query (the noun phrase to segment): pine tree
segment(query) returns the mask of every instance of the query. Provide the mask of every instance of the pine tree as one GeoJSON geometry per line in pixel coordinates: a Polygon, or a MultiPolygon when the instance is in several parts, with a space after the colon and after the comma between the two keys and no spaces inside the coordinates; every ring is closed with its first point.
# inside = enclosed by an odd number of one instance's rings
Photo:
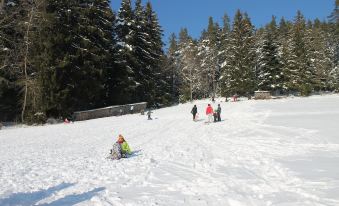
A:
{"type": "Polygon", "coordinates": [[[294,24],[290,34],[290,47],[292,56],[291,57],[289,68],[290,88],[299,91],[303,95],[309,95],[313,89],[314,70],[312,70],[308,44],[306,37],[306,23],[304,18],[300,11],[298,11],[294,21],[294,24]]]}
{"type": "Polygon", "coordinates": [[[136,56],[140,62],[141,68],[140,77],[140,81],[142,81],[140,86],[141,90],[140,96],[143,101],[147,101],[150,105],[154,105],[157,102],[161,101],[161,87],[167,87],[163,84],[165,83],[162,79],[160,70],[162,62],[164,59],[164,54],[162,48],[163,44],[162,39],[162,31],[160,27],[156,13],[153,11],[151,3],[149,1],[146,5],[145,10],[143,14],[137,0],[136,13],[138,9],[140,14],[135,13],[135,16],[144,16],[144,22],[139,21],[141,26],[140,31],[138,36],[140,44],[137,44],[137,49],[139,49],[139,53],[136,56]]]}
{"type": "Polygon", "coordinates": [[[330,44],[334,54],[332,59],[333,61],[334,67],[331,72],[330,75],[331,73],[330,81],[332,86],[336,88],[337,91],[339,91],[339,0],[335,0],[335,7],[333,11],[329,17],[330,34],[329,43],[330,44]]]}
{"type": "Polygon", "coordinates": [[[84,1],[80,4],[75,1],[47,1],[45,28],[42,32],[41,38],[43,43],[43,52],[41,52],[40,70],[44,87],[45,101],[45,105],[48,116],[67,116],[77,110],[91,109],[103,106],[107,104],[104,98],[107,96],[107,88],[105,88],[104,83],[109,71],[112,69],[111,59],[112,41],[113,36],[112,29],[112,23],[113,15],[109,5],[109,1],[90,0],[84,1]]]}
{"type": "Polygon", "coordinates": [[[229,46],[229,41],[231,30],[230,20],[228,15],[226,14],[224,14],[223,19],[223,26],[220,32],[220,47],[218,55],[219,57],[220,67],[222,67],[227,63],[225,63],[227,51],[229,46]]]}
{"type": "Polygon", "coordinates": [[[308,39],[309,54],[310,62],[310,66],[315,73],[314,77],[313,82],[314,89],[318,91],[322,91],[331,89],[330,80],[330,72],[334,67],[332,59],[334,55],[327,42],[327,36],[325,32],[322,27],[322,24],[317,18],[312,26],[313,27],[308,27],[307,35],[308,39]]]}
{"type": "Polygon", "coordinates": [[[82,3],[82,7],[80,10],[81,14],[79,24],[77,30],[79,44],[78,45],[81,52],[78,58],[78,66],[83,70],[81,73],[82,77],[81,78],[82,81],[77,84],[77,101],[81,101],[80,105],[75,104],[77,109],[90,109],[100,107],[107,105],[105,101],[105,90],[103,82],[104,82],[108,70],[112,69],[111,58],[111,54],[113,30],[112,24],[113,18],[113,14],[111,9],[109,0],[87,0],[82,3]]]}
{"type": "Polygon", "coordinates": [[[282,82],[282,89],[283,93],[286,93],[291,90],[289,82],[290,82],[289,74],[290,64],[292,62],[291,57],[292,56],[291,52],[292,52],[289,45],[290,41],[290,36],[289,36],[291,28],[292,28],[292,23],[287,21],[286,22],[284,18],[282,18],[279,24],[278,33],[278,37],[279,48],[278,57],[280,60],[282,74],[281,78],[282,82]]]}
{"type": "Polygon", "coordinates": [[[7,1],[3,1],[1,5],[0,14],[0,59],[0,114],[0,121],[7,121],[16,118],[20,111],[19,96],[20,86],[16,83],[20,76],[21,70],[19,62],[21,58],[20,52],[17,48],[22,48],[23,36],[22,29],[20,29],[20,21],[23,17],[20,11],[23,8],[19,6],[18,2],[14,2],[13,1],[14,5],[10,4],[9,5],[7,1]]]}
{"type": "Polygon", "coordinates": [[[229,90],[226,90],[226,88],[230,88],[230,77],[228,69],[224,68],[227,66],[228,60],[229,49],[231,29],[230,20],[229,16],[226,14],[224,14],[223,19],[223,27],[221,31],[220,38],[220,50],[218,54],[220,71],[220,75],[218,81],[221,82],[221,94],[225,96],[230,96],[230,94],[229,90]]]}
{"type": "Polygon", "coordinates": [[[227,53],[226,65],[222,69],[223,94],[228,95],[237,93],[240,94],[245,94],[254,91],[254,81],[255,77],[254,70],[254,60],[255,54],[254,45],[253,27],[247,14],[242,14],[239,9],[236,13],[234,20],[232,31],[230,35],[229,45],[229,49],[227,53]]]}
{"type": "Polygon", "coordinates": [[[252,93],[256,89],[255,84],[255,38],[253,32],[254,34],[254,26],[253,26],[249,17],[247,13],[245,11],[244,16],[244,32],[245,36],[244,41],[244,48],[247,55],[245,56],[244,61],[245,70],[244,77],[241,81],[242,81],[244,90],[247,93],[252,93]]]}
{"type": "Polygon", "coordinates": [[[131,44],[134,48],[133,55],[136,60],[136,64],[134,68],[135,78],[138,83],[136,90],[136,94],[133,100],[137,102],[144,101],[149,102],[153,101],[154,95],[151,93],[154,92],[154,78],[152,77],[153,73],[151,69],[150,62],[151,64],[151,59],[150,55],[151,47],[149,43],[150,39],[146,30],[146,25],[147,21],[145,12],[143,7],[141,4],[141,0],[137,0],[135,4],[135,8],[133,12],[134,22],[135,25],[132,38],[131,44]]]}
{"type": "Polygon", "coordinates": [[[123,0],[120,7],[114,27],[115,31],[117,35],[117,57],[116,62],[119,69],[119,73],[121,77],[119,83],[123,84],[117,88],[121,89],[119,93],[124,102],[134,102],[134,100],[138,99],[137,88],[141,84],[137,80],[137,72],[140,67],[134,53],[135,48],[134,44],[136,29],[135,21],[133,12],[130,0],[123,0]]]}
{"type": "Polygon", "coordinates": [[[155,95],[155,101],[157,104],[160,103],[162,104],[163,101],[168,101],[168,97],[163,98],[162,88],[166,88],[167,87],[167,83],[164,79],[166,78],[166,75],[162,73],[164,72],[162,66],[163,63],[165,58],[163,48],[164,44],[162,40],[163,32],[159,23],[159,21],[157,15],[153,10],[152,6],[150,2],[149,1],[146,5],[146,17],[147,21],[146,27],[148,32],[148,36],[151,37],[151,48],[152,48],[150,52],[151,56],[151,69],[154,73],[154,77],[153,81],[155,82],[155,91],[153,92],[155,95]]]}
{"type": "Polygon", "coordinates": [[[113,12],[112,15],[111,23],[112,27],[112,36],[110,60],[111,67],[107,70],[105,77],[105,86],[107,106],[117,104],[122,104],[128,101],[127,97],[124,93],[126,87],[125,83],[129,82],[128,79],[127,73],[123,68],[119,67],[119,54],[118,50],[120,49],[120,45],[118,45],[118,36],[115,30],[116,20],[116,13],[113,12]]]}
{"type": "Polygon", "coordinates": [[[339,21],[339,0],[335,0],[335,7],[330,16],[328,17],[330,22],[333,23],[338,23],[339,21]]]}
{"type": "Polygon", "coordinates": [[[185,102],[189,100],[191,101],[195,98],[199,98],[199,91],[201,87],[200,73],[200,69],[198,64],[199,62],[197,58],[198,51],[197,48],[197,43],[190,37],[186,28],[180,30],[179,37],[179,55],[180,61],[179,65],[180,69],[180,96],[179,98],[180,102],[185,102]]]}
{"type": "Polygon", "coordinates": [[[179,98],[179,84],[180,80],[179,67],[179,48],[176,36],[173,32],[169,39],[169,46],[168,51],[166,57],[166,64],[165,68],[167,68],[168,74],[168,80],[170,87],[171,98],[173,103],[178,102],[179,98]]]}
{"type": "Polygon", "coordinates": [[[215,97],[217,92],[218,84],[218,79],[220,71],[219,65],[220,65],[219,55],[220,45],[220,29],[218,24],[214,23],[213,18],[210,16],[207,31],[203,34],[201,39],[199,43],[199,56],[201,63],[200,65],[201,69],[201,75],[204,80],[203,80],[206,84],[202,86],[202,89],[205,89],[205,91],[201,91],[204,93],[204,96],[208,96],[215,97]]]}
{"type": "Polygon", "coordinates": [[[257,71],[258,89],[264,90],[271,91],[275,93],[280,91],[282,87],[282,74],[280,61],[278,53],[279,48],[278,39],[277,27],[274,15],[270,24],[266,26],[262,40],[258,50],[257,49],[258,61],[257,71]]]}

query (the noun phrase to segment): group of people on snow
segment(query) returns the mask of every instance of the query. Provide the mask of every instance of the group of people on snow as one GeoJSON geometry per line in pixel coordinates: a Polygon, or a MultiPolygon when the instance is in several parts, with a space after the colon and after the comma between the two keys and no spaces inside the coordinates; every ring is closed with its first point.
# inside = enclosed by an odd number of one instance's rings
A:
{"type": "MultiPolygon", "coordinates": [[[[214,108],[210,105],[212,104],[208,104],[207,108],[206,109],[206,114],[208,118],[208,123],[212,122],[212,121],[216,122],[221,121],[221,107],[219,103],[216,110],[212,109],[214,108]]],[[[191,112],[193,116],[193,121],[195,121],[197,120],[198,110],[196,105],[194,105],[191,111],[191,112]]]]}
{"type": "MultiPolygon", "coordinates": [[[[122,158],[126,158],[132,154],[132,152],[129,146],[129,145],[125,139],[120,133],[117,140],[114,144],[111,150],[110,149],[110,154],[109,158],[114,160],[118,160],[122,158]]],[[[206,114],[208,117],[208,123],[221,121],[221,107],[219,103],[215,111],[211,105],[209,103],[206,109],[206,114]]],[[[191,112],[193,116],[193,121],[196,121],[198,117],[198,109],[196,105],[194,105],[191,111],[191,112]]],[[[148,120],[152,120],[151,115],[152,112],[149,110],[147,114],[148,118],[148,120]]]]}

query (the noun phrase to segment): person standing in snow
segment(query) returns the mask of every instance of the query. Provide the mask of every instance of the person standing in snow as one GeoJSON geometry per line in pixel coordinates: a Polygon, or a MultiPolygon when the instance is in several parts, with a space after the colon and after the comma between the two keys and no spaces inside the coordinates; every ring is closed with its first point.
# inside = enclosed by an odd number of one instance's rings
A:
{"type": "Polygon", "coordinates": [[[236,94],[234,94],[233,97],[233,102],[239,101],[237,99],[238,95],[236,94]]]}
{"type": "Polygon", "coordinates": [[[197,110],[197,106],[195,104],[194,106],[191,111],[191,112],[193,116],[193,121],[197,120],[196,119],[197,110]]]}
{"type": "Polygon", "coordinates": [[[150,109],[147,113],[148,117],[148,120],[152,120],[151,116],[152,112],[150,109]]]}
{"type": "Polygon", "coordinates": [[[217,122],[217,112],[215,110],[213,114],[214,120],[214,122],[217,122]]]}
{"type": "Polygon", "coordinates": [[[206,114],[208,117],[208,123],[212,122],[213,120],[213,112],[214,114],[212,106],[209,104],[208,103],[208,107],[206,109],[206,114]]]}
{"type": "Polygon", "coordinates": [[[217,116],[217,121],[221,121],[221,109],[220,104],[218,104],[217,111],[216,110],[217,116]]]}

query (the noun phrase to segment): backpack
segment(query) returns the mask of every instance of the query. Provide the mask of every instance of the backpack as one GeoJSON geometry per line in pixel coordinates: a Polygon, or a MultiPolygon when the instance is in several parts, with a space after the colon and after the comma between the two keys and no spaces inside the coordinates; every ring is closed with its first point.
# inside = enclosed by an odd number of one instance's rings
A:
{"type": "Polygon", "coordinates": [[[113,144],[113,148],[111,150],[111,154],[110,158],[114,160],[118,160],[122,158],[122,151],[121,146],[120,144],[116,142],[116,143],[113,144]]]}

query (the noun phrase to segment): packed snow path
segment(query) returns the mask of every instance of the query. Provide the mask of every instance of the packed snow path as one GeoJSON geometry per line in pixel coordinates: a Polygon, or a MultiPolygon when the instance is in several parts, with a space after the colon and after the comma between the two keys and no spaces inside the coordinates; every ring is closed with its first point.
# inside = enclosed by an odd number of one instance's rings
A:
{"type": "Polygon", "coordinates": [[[175,206],[180,205],[267,206],[271,205],[288,206],[316,206],[339,205],[339,95],[315,96],[308,98],[292,98],[264,101],[221,102],[223,122],[207,124],[204,112],[208,101],[201,101],[158,110],[153,113],[154,120],[147,121],[147,117],[138,114],[107,118],[68,124],[50,125],[37,127],[7,128],[0,130],[0,205],[115,205],[138,206],[165,205],[175,206]],[[113,143],[119,133],[123,134],[134,151],[132,157],[115,161],[105,159],[113,143]],[[201,120],[193,122],[190,112],[193,104],[197,104],[201,120]]]}

